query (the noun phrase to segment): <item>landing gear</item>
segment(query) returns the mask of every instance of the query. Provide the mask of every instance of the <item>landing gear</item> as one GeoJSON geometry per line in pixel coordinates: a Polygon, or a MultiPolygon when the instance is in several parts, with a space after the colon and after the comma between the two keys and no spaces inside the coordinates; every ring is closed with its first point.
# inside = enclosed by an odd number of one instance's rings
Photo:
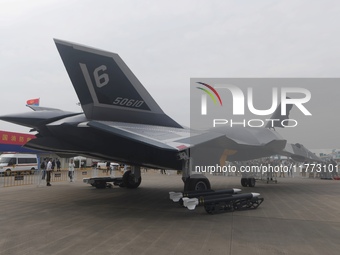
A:
{"type": "Polygon", "coordinates": [[[126,187],[130,189],[138,188],[141,183],[141,178],[140,173],[138,178],[136,174],[134,174],[129,170],[130,171],[126,171],[123,176],[123,179],[121,187],[126,187]]]}
{"type": "Polygon", "coordinates": [[[255,178],[251,177],[253,178],[248,178],[248,186],[251,187],[255,187],[255,182],[256,184],[255,178]]]}
{"type": "Polygon", "coordinates": [[[179,152],[178,157],[181,161],[182,159],[182,179],[184,183],[184,191],[197,191],[210,190],[211,186],[209,181],[206,176],[200,174],[196,174],[190,175],[191,171],[190,172],[191,164],[191,160],[192,160],[189,155],[190,154],[189,150],[179,152]]]}
{"type": "Polygon", "coordinates": [[[247,187],[248,185],[248,178],[241,178],[241,184],[243,187],[247,187]]]}
{"type": "Polygon", "coordinates": [[[186,179],[184,182],[184,191],[197,191],[210,190],[211,188],[211,186],[209,180],[203,175],[198,174],[194,174],[186,178],[186,179]]]}
{"type": "Polygon", "coordinates": [[[255,185],[256,181],[254,177],[250,177],[252,178],[241,178],[241,184],[243,187],[247,187],[247,186],[251,187],[255,187],[255,185]]]}

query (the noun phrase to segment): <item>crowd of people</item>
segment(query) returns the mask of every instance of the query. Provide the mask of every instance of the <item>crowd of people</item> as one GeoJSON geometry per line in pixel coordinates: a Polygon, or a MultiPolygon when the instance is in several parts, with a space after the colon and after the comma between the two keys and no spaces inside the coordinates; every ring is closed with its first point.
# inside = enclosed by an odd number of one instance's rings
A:
{"type": "MultiPolygon", "coordinates": [[[[42,172],[42,180],[45,180],[46,178],[46,186],[52,186],[51,183],[51,173],[56,169],[57,173],[61,171],[61,163],[59,159],[58,158],[54,159],[50,158],[44,158],[40,165],[40,169],[42,172]]],[[[70,182],[73,182],[74,176],[75,164],[73,159],[70,159],[68,172],[68,176],[70,180],[70,182]]]]}

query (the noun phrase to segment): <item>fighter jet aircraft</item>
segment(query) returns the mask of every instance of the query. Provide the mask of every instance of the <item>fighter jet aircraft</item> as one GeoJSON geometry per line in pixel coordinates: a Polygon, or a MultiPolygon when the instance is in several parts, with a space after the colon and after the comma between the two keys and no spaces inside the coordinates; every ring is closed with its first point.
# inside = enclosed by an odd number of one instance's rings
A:
{"type": "Polygon", "coordinates": [[[82,106],[83,112],[76,113],[44,107],[30,106],[34,111],[26,113],[1,116],[0,119],[28,127],[37,132],[36,137],[25,144],[25,148],[81,155],[129,164],[132,170],[125,173],[123,177],[123,184],[129,188],[137,188],[141,182],[140,167],[147,167],[172,170],[182,170],[184,189],[188,190],[211,189],[210,181],[202,174],[192,174],[193,162],[197,165],[204,164],[218,164],[223,165],[225,161],[248,160],[280,153],[285,150],[286,140],[273,130],[266,128],[229,128],[219,127],[212,130],[198,131],[183,127],[163,112],[159,106],[123,61],[117,54],[77,44],[59,40],[55,40],[56,45],[82,106]],[[210,151],[209,157],[205,156],[208,147],[210,151]],[[201,155],[195,159],[191,155],[201,155]]]}

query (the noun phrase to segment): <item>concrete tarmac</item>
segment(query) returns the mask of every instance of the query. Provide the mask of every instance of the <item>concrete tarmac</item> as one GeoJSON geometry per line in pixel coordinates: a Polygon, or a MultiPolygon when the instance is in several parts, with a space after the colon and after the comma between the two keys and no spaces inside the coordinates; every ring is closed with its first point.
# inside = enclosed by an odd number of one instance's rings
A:
{"type": "MultiPolygon", "coordinates": [[[[0,254],[13,255],[102,254],[155,254],[159,255],[166,254],[224,254],[240,255],[249,254],[304,254],[308,255],[325,254],[340,254],[340,181],[296,178],[278,178],[278,184],[257,183],[255,188],[242,188],[243,192],[259,192],[265,200],[259,209],[213,215],[207,214],[202,206],[190,211],[169,200],[168,191],[182,191],[183,184],[179,175],[162,175],[158,172],[150,171],[142,175],[143,181],[138,189],[132,190],[116,187],[110,189],[98,190],[80,181],[73,183],[66,182],[52,183],[52,187],[30,185],[30,186],[0,188],[0,254]]],[[[239,177],[208,176],[214,189],[232,188],[241,188],[239,177]]]]}

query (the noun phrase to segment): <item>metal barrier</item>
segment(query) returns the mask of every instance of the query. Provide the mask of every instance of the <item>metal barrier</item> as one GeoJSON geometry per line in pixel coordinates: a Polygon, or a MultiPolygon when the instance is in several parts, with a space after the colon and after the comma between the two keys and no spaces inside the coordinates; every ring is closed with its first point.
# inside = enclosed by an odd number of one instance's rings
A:
{"type": "MultiPolygon", "coordinates": [[[[26,172],[19,173],[14,173],[13,175],[9,176],[4,175],[0,177],[0,187],[10,187],[14,186],[31,185],[39,185],[46,184],[46,182],[44,178],[43,180],[43,175],[44,175],[43,171],[35,171],[34,174],[30,174],[26,172]]],[[[57,172],[52,172],[51,175],[51,182],[57,182],[66,181],[68,177],[67,176],[68,171],[59,171],[57,172]]]]}
{"type": "MultiPolygon", "coordinates": [[[[32,174],[28,172],[16,172],[12,174],[14,175],[8,176],[4,175],[0,176],[0,187],[9,187],[27,185],[34,185],[41,186],[46,185],[46,179],[42,177],[44,175],[43,171],[37,170],[32,174]]],[[[73,181],[82,181],[83,178],[87,178],[103,176],[109,176],[114,177],[118,173],[119,176],[121,172],[115,171],[109,171],[93,168],[89,168],[85,169],[76,169],[74,173],[73,181]]],[[[62,170],[60,171],[53,171],[51,174],[51,183],[71,181],[68,175],[68,170],[62,170]]]]}
{"type": "Polygon", "coordinates": [[[0,187],[20,186],[23,185],[30,185],[35,184],[37,179],[37,175],[35,174],[31,175],[17,174],[19,175],[11,176],[1,176],[0,179],[0,187]]]}

